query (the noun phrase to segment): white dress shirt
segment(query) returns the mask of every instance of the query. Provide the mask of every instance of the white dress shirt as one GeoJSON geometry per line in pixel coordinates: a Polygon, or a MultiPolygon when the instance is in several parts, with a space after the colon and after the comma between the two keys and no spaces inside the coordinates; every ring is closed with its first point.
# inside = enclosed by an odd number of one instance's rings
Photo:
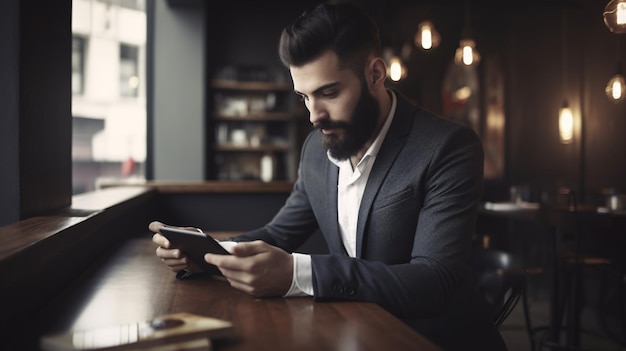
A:
{"type": "MultiPolygon", "coordinates": [[[[389,113],[379,133],[362,158],[353,169],[350,159],[338,160],[328,154],[329,160],[339,168],[337,191],[338,220],[343,244],[349,257],[356,257],[356,229],[359,209],[363,193],[373,165],[379,150],[386,135],[394,115],[396,107],[396,95],[390,90],[392,101],[389,113]]],[[[285,296],[313,296],[311,258],[309,254],[293,253],[294,264],[292,284],[285,296]]]]}

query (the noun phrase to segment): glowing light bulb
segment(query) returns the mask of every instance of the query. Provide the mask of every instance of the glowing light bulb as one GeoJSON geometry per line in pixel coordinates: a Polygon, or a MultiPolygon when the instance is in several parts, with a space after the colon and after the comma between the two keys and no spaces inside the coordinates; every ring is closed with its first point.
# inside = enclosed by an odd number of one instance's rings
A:
{"type": "Polygon", "coordinates": [[[625,25],[626,23],[626,2],[621,2],[617,4],[616,23],[619,25],[625,25]]]}
{"type": "Polygon", "coordinates": [[[396,82],[400,80],[406,76],[406,69],[399,58],[395,56],[390,59],[389,76],[391,80],[396,82]]]}
{"type": "Polygon", "coordinates": [[[476,64],[480,61],[480,57],[479,53],[475,50],[475,42],[471,39],[464,39],[460,41],[460,45],[457,49],[455,55],[455,63],[464,65],[469,66],[476,64]]]}
{"type": "Polygon", "coordinates": [[[563,104],[565,105],[559,110],[559,124],[560,140],[562,144],[568,144],[572,142],[573,138],[574,122],[573,115],[572,111],[567,104],[563,104]]]}
{"type": "Polygon", "coordinates": [[[605,93],[610,100],[617,103],[624,100],[626,91],[626,82],[624,76],[621,74],[617,74],[610,79],[605,89],[605,93]]]}
{"type": "Polygon", "coordinates": [[[421,31],[422,44],[422,48],[426,49],[427,50],[432,48],[432,33],[430,29],[431,28],[426,28],[421,31]]]}
{"type": "Polygon", "coordinates": [[[610,31],[614,33],[621,34],[626,33],[626,0],[611,0],[606,6],[603,13],[604,21],[605,24],[610,31]]]}
{"type": "Polygon", "coordinates": [[[471,46],[467,46],[463,47],[463,57],[462,59],[464,64],[469,66],[470,65],[473,63],[473,51],[471,46]]]}
{"type": "Polygon", "coordinates": [[[440,36],[430,21],[424,21],[419,24],[417,32],[415,36],[415,45],[425,50],[429,50],[435,48],[439,45],[440,41],[440,36]]]}
{"type": "Polygon", "coordinates": [[[620,84],[618,83],[620,82],[614,81],[612,87],[612,98],[616,100],[621,98],[622,94],[622,89],[620,84]]]}

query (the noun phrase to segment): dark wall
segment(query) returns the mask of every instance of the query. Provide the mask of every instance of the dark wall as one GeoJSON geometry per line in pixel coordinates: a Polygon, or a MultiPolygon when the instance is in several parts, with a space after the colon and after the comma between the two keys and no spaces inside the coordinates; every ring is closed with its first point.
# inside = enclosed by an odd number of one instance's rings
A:
{"type": "Polygon", "coordinates": [[[0,45],[4,48],[0,52],[0,98],[0,163],[4,165],[0,174],[0,226],[19,220],[19,188],[13,185],[19,184],[18,155],[18,142],[19,120],[18,95],[17,88],[19,84],[18,66],[19,58],[18,50],[19,46],[19,23],[17,14],[19,14],[19,0],[12,0],[3,3],[3,11],[0,11],[0,45]]]}
{"type": "MultiPolygon", "coordinates": [[[[619,35],[611,34],[602,21],[603,2],[587,0],[568,7],[546,7],[541,11],[528,12],[529,22],[515,21],[508,36],[507,54],[508,102],[508,124],[510,171],[510,183],[515,184],[528,184],[537,192],[551,193],[558,186],[567,186],[576,190],[583,201],[595,201],[603,188],[610,187],[624,189],[626,185],[626,172],[624,151],[626,147],[626,102],[615,104],[608,100],[604,92],[605,87],[611,76],[615,74],[619,35]],[[559,144],[558,133],[558,110],[566,97],[576,117],[581,119],[581,129],[576,131],[573,144],[559,144]]],[[[626,45],[622,44],[620,49],[622,57],[626,57],[626,45]]]]}
{"type": "Polygon", "coordinates": [[[16,1],[11,0],[2,6],[0,43],[3,49],[0,55],[1,76],[0,93],[0,125],[2,173],[0,177],[0,226],[44,212],[61,208],[70,205],[72,192],[71,155],[71,0],[53,2],[42,0],[16,1]]]}
{"type": "Polygon", "coordinates": [[[207,74],[212,77],[216,69],[226,65],[243,66],[267,66],[283,70],[277,52],[281,29],[311,5],[320,2],[315,0],[297,1],[275,1],[271,2],[242,0],[221,2],[212,2],[206,6],[207,16],[207,52],[209,67],[207,74]]]}

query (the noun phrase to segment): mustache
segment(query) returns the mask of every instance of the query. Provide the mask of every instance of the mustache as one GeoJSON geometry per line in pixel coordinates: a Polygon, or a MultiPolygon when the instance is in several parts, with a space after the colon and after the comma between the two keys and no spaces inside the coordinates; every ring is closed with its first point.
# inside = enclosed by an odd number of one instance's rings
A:
{"type": "Polygon", "coordinates": [[[313,124],[313,128],[318,129],[347,129],[351,128],[351,124],[341,121],[322,120],[317,122],[313,124]]]}

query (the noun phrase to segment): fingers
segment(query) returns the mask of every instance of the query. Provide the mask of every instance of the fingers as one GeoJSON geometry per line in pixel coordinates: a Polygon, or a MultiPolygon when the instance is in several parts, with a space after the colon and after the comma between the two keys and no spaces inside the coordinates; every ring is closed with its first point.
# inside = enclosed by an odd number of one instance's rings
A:
{"type": "Polygon", "coordinates": [[[186,263],[186,259],[182,258],[184,259],[176,260],[162,259],[162,260],[169,269],[175,272],[177,272],[183,270],[188,270],[189,265],[186,263]]]}
{"type": "Polygon", "coordinates": [[[185,257],[181,252],[179,249],[170,249],[159,246],[158,248],[157,246],[156,253],[157,257],[164,259],[180,259],[185,257]]]}
{"type": "Polygon", "coordinates": [[[152,241],[159,246],[166,249],[169,249],[171,244],[170,244],[169,240],[162,235],[158,233],[155,233],[152,238],[152,241]]]}
{"type": "Polygon", "coordinates": [[[166,225],[158,221],[153,221],[148,226],[149,230],[153,232],[152,241],[157,245],[156,256],[162,260],[165,265],[169,267],[172,271],[177,272],[185,269],[187,270],[192,269],[196,266],[191,265],[188,260],[179,249],[171,248],[171,244],[168,239],[159,233],[160,229],[166,225]]]}
{"type": "Polygon", "coordinates": [[[231,254],[235,256],[242,257],[246,257],[256,255],[271,250],[271,247],[263,241],[257,240],[258,241],[246,242],[241,242],[231,248],[231,254]]]}
{"type": "Polygon", "coordinates": [[[291,284],[293,273],[293,259],[292,255],[278,248],[260,241],[239,243],[232,248],[233,255],[205,254],[204,258],[206,262],[216,265],[232,286],[255,296],[280,296],[287,292],[291,284]]]}
{"type": "Polygon", "coordinates": [[[148,227],[150,231],[155,232],[153,233],[158,233],[161,227],[166,225],[158,221],[154,221],[150,223],[148,227]]]}
{"type": "Polygon", "coordinates": [[[173,271],[177,272],[184,269],[188,269],[190,265],[187,257],[183,255],[178,249],[167,249],[160,246],[156,250],[156,256],[161,259],[161,261],[173,271]]]}

